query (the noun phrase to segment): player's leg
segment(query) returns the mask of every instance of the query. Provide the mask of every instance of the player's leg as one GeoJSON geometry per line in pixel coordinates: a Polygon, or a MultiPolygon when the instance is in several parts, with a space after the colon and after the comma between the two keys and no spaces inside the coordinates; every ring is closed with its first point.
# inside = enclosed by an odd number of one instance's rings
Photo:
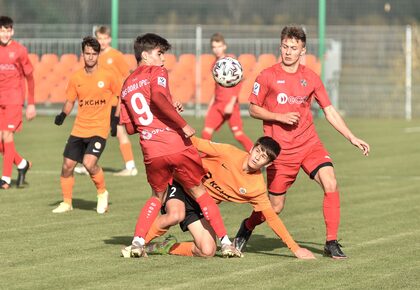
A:
{"type": "Polygon", "coordinates": [[[214,132],[220,128],[224,121],[224,119],[223,115],[219,109],[214,105],[212,105],[208,111],[205,118],[204,127],[201,134],[202,138],[207,140],[211,140],[214,133],[214,132]]]}
{"type": "Polygon", "coordinates": [[[124,126],[118,125],[117,126],[117,139],[118,137],[120,151],[124,160],[125,164],[125,168],[122,170],[114,174],[116,176],[136,176],[138,172],[136,167],[135,164],[131,143],[125,130],[124,126]]]}
{"type": "Polygon", "coordinates": [[[245,150],[249,152],[252,148],[254,144],[252,140],[244,133],[243,128],[243,123],[240,114],[240,108],[238,102],[235,106],[233,111],[231,115],[228,120],[229,126],[236,140],[243,146],[245,150]]]}
{"type": "Polygon", "coordinates": [[[98,164],[99,159],[106,146],[106,141],[103,137],[95,136],[90,138],[85,138],[84,141],[87,147],[84,153],[83,159],[82,163],[87,170],[96,188],[97,192],[97,213],[102,214],[108,210],[108,206],[109,194],[106,188],[104,173],[102,169],[98,164]]]}

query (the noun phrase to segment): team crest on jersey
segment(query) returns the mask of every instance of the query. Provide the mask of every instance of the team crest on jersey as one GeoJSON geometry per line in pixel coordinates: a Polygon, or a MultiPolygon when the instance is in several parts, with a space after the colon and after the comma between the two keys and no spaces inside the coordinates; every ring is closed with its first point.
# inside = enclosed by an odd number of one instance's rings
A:
{"type": "Polygon", "coordinates": [[[106,84],[102,81],[99,81],[97,85],[98,85],[99,88],[103,88],[105,85],[106,84]]]}
{"type": "Polygon", "coordinates": [[[239,187],[239,193],[245,195],[247,192],[245,188],[241,187],[240,189],[239,187]]]}
{"type": "Polygon", "coordinates": [[[257,82],[255,82],[253,88],[253,93],[254,95],[258,95],[260,90],[260,84],[257,82]]]}
{"type": "Polygon", "coordinates": [[[162,86],[162,87],[166,88],[166,78],[162,77],[158,77],[158,85],[162,86]]]}
{"type": "Polygon", "coordinates": [[[9,58],[11,59],[15,58],[15,52],[11,51],[10,53],[9,51],[9,58]]]}
{"type": "Polygon", "coordinates": [[[108,64],[112,64],[113,63],[113,59],[112,58],[108,58],[107,61],[108,64]]]}
{"type": "Polygon", "coordinates": [[[101,150],[101,146],[102,146],[100,142],[95,142],[94,147],[99,150],[100,148],[101,150]]]}
{"type": "Polygon", "coordinates": [[[307,81],[305,79],[301,79],[300,82],[303,87],[306,87],[307,85],[307,81]]]}
{"type": "Polygon", "coordinates": [[[150,140],[152,137],[153,136],[151,132],[150,134],[150,132],[146,130],[142,130],[141,133],[142,138],[145,140],[150,140]]]}

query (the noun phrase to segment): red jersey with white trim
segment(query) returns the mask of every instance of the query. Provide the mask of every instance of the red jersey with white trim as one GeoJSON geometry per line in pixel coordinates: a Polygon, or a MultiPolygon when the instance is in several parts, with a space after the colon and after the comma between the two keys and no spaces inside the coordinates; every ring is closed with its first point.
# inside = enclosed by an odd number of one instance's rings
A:
{"type": "Polygon", "coordinates": [[[121,95],[121,107],[120,124],[132,123],[139,134],[140,132],[140,143],[145,161],[151,158],[173,154],[185,150],[192,145],[191,140],[184,137],[184,133],[177,125],[155,106],[151,99],[153,94],[162,93],[171,104],[172,100],[169,88],[168,75],[166,68],[158,66],[148,66],[142,65],[137,68],[126,80],[122,88],[121,95]]]}
{"type": "Polygon", "coordinates": [[[24,46],[17,42],[12,40],[7,46],[0,46],[0,104],[3,105],[8,104],[23,105],[24,103],[26,89],[25,80],[25,76],[30,75],[33,71],[33,67],[29,59],[27,50],[24,46]],[[9,94],[5,92],[14,92],[9,94]]]}
{"type": "MultiPolygon", "coordinates": [[[[215,104],[222,104],[226,105],[231,99],[234,96],[238,97],[237,98],[236,102],[238,102],[240,90],[242,85],[242,82],[238,83],[236,86],[227,88],[220,85],[216,82],[215,85],[215,104]]],[[[217,61],[217,60],[213,63],[212,68],[217,61]]]]}
{"type": "Polygon", "coordinates": [[[299,152],[299,148],[304,145],[310,145],[320,140],[314,127],[311,109],[311,103],[314,98],[322,109],[331,105],[327,92],[321,80],[317,74],[305,66],[300,65],[295,73],[288,73],[284,71],[280,63],[262,71],[257,78],[254,84],[253,91],[249,98],[250,102],[266,109],[271,112],[283,114],[290,112],[299,112],[300,118],[297,125],[289,125],[276,122],[263,121],[264,134],[278,141],[282,148],[282,154],[293,153],[299,152]]]}

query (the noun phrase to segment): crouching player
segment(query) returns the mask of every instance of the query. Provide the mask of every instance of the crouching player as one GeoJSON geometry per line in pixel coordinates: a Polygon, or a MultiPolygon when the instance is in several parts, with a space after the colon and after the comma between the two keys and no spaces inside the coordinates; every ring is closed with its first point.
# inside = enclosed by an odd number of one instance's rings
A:
{"type": "MultiPolygon", "coordinates": [[[[208,171],[203,183],[214,200],[218,203],[224,201],[238,203],[248,203],[252,205],[254,210],[262,213],[271,229],[278,235],[298,259],[315,259],[314,255],[308,250],[299,246],[293,239],[280,219],[274,211],[268,198],[265,181],[260,169],[274,161],[280,152],[280,145],[270,137],[262,137],[257,140],[249,153],[227,144],[214,143],[206,140],[192,137],[193,143],[200,153],[205,154],[202,158],[203,165],[208,171]]],[[[189,197],[178,183],[174,182],[169,188],[164,208],[166,213],[161,215],[152,226],[147,236],[147,241],[164,234],[168,229],[167,221],[177,219],[183,231],[189,230],[195,242],[174,243],[174,239],[168,239],[161,243],[148,244],[147,249],[150,253],[167,253],[175,255],[189,256],[210,257],[215,255],[216,249],[215,237],[214,233],[202,214],[195,201],[189,197]]],[[[127,257],[127,251],[123,248],[122,254],[127,257]]]]}

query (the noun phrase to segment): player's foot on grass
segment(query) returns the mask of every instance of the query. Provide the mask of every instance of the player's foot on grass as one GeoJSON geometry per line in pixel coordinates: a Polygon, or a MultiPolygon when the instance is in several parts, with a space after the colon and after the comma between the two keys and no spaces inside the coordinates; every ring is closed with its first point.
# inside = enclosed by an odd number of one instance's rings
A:
{"type": "Polygon", "coordinates": [[[172,247],[177,241],[176,237],[171,235],[169,235],[161,242],[151,243],[147,245],[146,246],[146,251],[148,254],[165,255],[169,254],[169,252],[172,247]]]}
{"type": "Polygon", "coordinates": [[[244,219],[242,222],[240,227],[234,239],[234,244],[236,248],[237,249],[241,252],[244,252],[246,245],[252,233],[252,230],[247,229],[246,224],[247,219],[244,219]]]}
{"type": "Polygon", "coordinates": [[[328,256],[334,259],[344,259],[348,258],[342,251],[341,249],[342,245],[337,242],[339,241],[335,240],[330,240],[332,241],[327,241],[324,247],[324,255],[327,256],[328,256]]]}
{"type": "Polygon", "coordinates": [[[73,210],[72,205],[69,204],[65,202],[61,202],[58,207],[51,211],[54,213],[63,213],[68,212],[73,210]]]}
{"type": "Polygon", "coordinates": [[[108,209],[108,199],[109,195],[108,191],[103,192],[105,193],[99,194],[97,196],[97,206],[96,210],[98,214],[104,214],[108,209]]]}
{"type": "Polygon", "coordinates": [[[139,173],[138,172],[137,168],[127,169],[128,168],[124,169],[113,174],[115,176],[135,176],[139,173]]]}
{"type": "Polygon", "coordinates": [[[222,257],[227,258],[231,258],[235,257],[242,258],[243,256],[243,255],[240,250],[238,250],[232,243],[231,245],[227,244],[222,244],[221,249],[222,257]]]}
{"type": "Polygon", "coordinates": [[[146,258],[148,257],[146,251],[145,246],[134,242],[133,243],[130,247],[130,257],[136,258],[140,258],[142,257],[146,258]]]}
{"type": "Polygon", "coordinates": [[[21,169],[18,168],[18,175],[16,183],[16,186],[19,188],[24,186],[26,175],[27,171],[32,167],[32,163],[29,161],[25,162],[27,163],[25,167],[21,169]]]}
{"type": "Polygon", "coordinates": [[[82,165],[79,165],[75,167],[74,172],[81,175],[89,175],[89,173],[86,168],[82,165]]]}
{"type": "Polygon", "coordinates": [[[5,190],[9,189],[10,188],[10,184],[4,180],[2,178],[0,181],[0,189],[5,190]]]}

